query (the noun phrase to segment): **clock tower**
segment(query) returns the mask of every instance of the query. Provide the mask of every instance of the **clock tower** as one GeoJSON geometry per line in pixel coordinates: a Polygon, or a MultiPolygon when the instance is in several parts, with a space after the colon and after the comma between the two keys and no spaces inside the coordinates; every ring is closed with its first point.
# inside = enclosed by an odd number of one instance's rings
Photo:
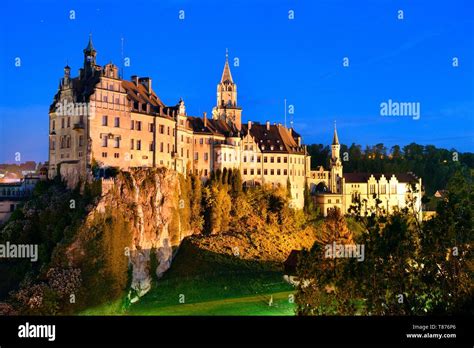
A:
{"type": "Polygon", "coordinates": [[[213,110],[213,119],[221,119],[230,124],[234,124],[237,129],[241,130],[241,118],[242,108],[237,105],[237,86],[234,82],[231,73],[228,60],[228,53],[226,49],[226,59],[220,83],[217,86],[217,103],[213,110]]]}

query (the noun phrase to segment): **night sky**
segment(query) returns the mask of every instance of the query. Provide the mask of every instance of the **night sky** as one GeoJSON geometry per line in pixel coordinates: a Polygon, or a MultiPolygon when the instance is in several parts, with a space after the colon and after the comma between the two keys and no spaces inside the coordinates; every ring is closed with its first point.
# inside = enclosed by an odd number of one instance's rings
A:
{"type": "Polygon", "coordinates": [[[347,144],[375,145],[382,142],[389,148],[395,144],[404,145],[414,142],[463,151],[474,151],[474,0],[422,1],[395,0],[229,1],[42,1],[6,0],[0,6],[0,162],[14,162],[14,152],[21,152],[21,160],[47,161],[48,131],[48,109],[63,74],[63,68],[68,62],[75,77],[83,61],[83,51],[91,32],[99,65],[112,61],[121,67],[121,38],[124,39],[123,56],[130,58],[131,66],[124,68],[124,78],[129,79],[131,75],[150,76],[153,80],[153,88],[166,105],[174,105],[183,97],[189,115],[209,114],[216,102],[216,87],[222,72],[227,47],[231,65],[237,57],[241,66],[231,66],[233,77],[238,86],[238,102],[243,108],[243,120],[284,122],[285,104],[294,106],[294,115],[287,114],[287,125],[292,117],[295,129],[302,134],[305,144],[331,142],[333,124],[336,119],[340,142],[347,144]],[[420,103],[420,118],[380,115],[380,103],[391,101],[420,103]],[[21,66],[15,67],[16,58],[21,58],[21,66]],[[289,10],[294,10],[294,19],[289,19],[289,10]],[[403,10],[403,19],[399,20],[399,10],[403,10]],[[342,65],[346,56],[350,66],[342,65]],[[453,58],[457,58],[458,66],[453,66],[453,58]],[[72,9],[76,19],[70,19],[72,9]],[[184,10],[184,20],[178,17],[184,10]]]}

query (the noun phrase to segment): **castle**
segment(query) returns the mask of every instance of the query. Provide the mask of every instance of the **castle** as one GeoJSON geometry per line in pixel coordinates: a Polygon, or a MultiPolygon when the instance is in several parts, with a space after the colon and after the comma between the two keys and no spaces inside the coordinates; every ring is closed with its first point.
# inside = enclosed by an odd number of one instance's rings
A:
{"type": "Polygon", "coordinates": [[[87,180],[93,166],[119,168],[125,170],[132,167],[167,167],[185,175],[191,172],[205,180],[210,177],[212,171],[237,168],[241,171],[243,184],[249,186],[265,184],[291,186],[291,203],[295,208],[304,207],[304,188],[306,180],[310,175],[310,158],[300,136],[294,129],[278,124],[252,122],[242,123],[242,110],[237,101],[237,86],[232,77],[227,54],[222,75],[217,87],[217,101],[210,118],[204,113],[202,117],[187,115],[185,103],[182,99],[174,106],[165,105],[153,89],[151,78],[132,76],[131,81],[120,79],[118,67],[112,63],[101,66],[96,63],[97,53],[90,37],[87,47],[83,50],[84,62],[78,77],[71,77],[71,68],[66,66],[58,90],[50,107],[49,178],[55,177],[59,172],[72,187],[80,180],[87,180]]]}
{"type": "Polygon", "coordinates": [[[343,166],[340,155],[341,147],[339,141],[336,127],[335,127],[331,149],[330,170],[326,172],[322,166],[316,170],[310,172],[310,177],[307,181],[314,198],[316,204],[325,217],[331,208],[339,208],[343,214],[350,213],[352,208],[360,203],[360,214],[364,215],[372,213],[383,214],[391,214],[399,209],[408,208],[421,222],[422,218],[422,180],[411,173],[343,173],[343,166]]]}
{"type": "Polygon", "coordinates": [[[375,209],[375,194],[381,199],[384,213],[390,213],[397,209],[405,207],[408,199],[414,197],[421,216],[421,180],[410,174],[385,174],[343,173],[343,167],[340,157],[340,146],[336,129],[334,133],[330,170],[326,171],[321,167],[312,172],[310,166],[310,157],[300,135],[294,129],[278,124],[252,122],[242,123],[242,110],[237,101],[237,86],[232,77],[227,54],[220,81],[217,85],[217,100],[210,119],[205,112],[202,117],[188,115],[182,98],[175,106],[165,105],[152,88],[152,78],[132,76],[131,81],[123,80],[119,75],[119,68],[112,63],[101,66],[96,63],[97,52],[90,37],[87,47],[83,50],[84,61],[77,77],[71,77],[71,68],[66,66],[49,112],[49,168],[48,175],[51,179],[59,173],[72,187],[80,180],[89,180],[94,166],[101,168],[114,167],[124,170],[134,167],[165,167],[186,175],[191,172],[206,181],[214,170],[239,169],[245,186],[264,185],[291,187],[291,205],[296,208],[303,209],[305,184],[310,189],[317,206],[325,216],[329,208],[337,207],[344,213],[348,213],[351,206],[360,199],[365,205],[361,213],[375,209]],[[412,183],[416,184],[418,192],[409,192],[408,187],[412,183]]]}

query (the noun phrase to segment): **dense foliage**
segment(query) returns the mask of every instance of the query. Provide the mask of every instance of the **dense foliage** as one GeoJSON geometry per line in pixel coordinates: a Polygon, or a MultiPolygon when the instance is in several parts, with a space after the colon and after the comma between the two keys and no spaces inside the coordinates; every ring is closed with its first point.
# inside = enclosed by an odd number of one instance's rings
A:
{"type": "MultiPolygon", "coordinates": [[[[324,252],[325,245],[335,240],[342,244],[351,244],[350,239],[342,240],[336,232],[317,241],[311,250],[306,252],[301,256],[298,271],[300,281],[296,298],[298,313],[304,315],[349,315],[360,314],[383,315],[392,314],[405,315],[438,314],[470,312],[474,310],[472,300],[474,293],[473,275],[474,267],[472,253],[473,231],[473,210],[472,173],[467,170],[458,170],[447,185],[449,193],[446,199],[439,202],[436,217],[424,223],[419,223],[408,209],[387,217],[372,214],[368,216],[355,216],[363,228],[363,233],[353,236],[355,244],[364,245],[365,257],[362,263],[354,258],[326,258],[324,252]]],[[[328,229],[333,232],[348,229],[342,218],[335,212],[324,222],[328,229]]]]}

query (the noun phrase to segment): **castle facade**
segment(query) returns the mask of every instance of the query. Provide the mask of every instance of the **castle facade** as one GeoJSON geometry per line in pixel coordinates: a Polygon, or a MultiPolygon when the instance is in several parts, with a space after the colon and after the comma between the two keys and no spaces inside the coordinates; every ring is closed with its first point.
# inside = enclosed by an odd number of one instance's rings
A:
{"type": "Polygon", "coordinates": [[[340,155],[340,145],[336,128],[335,127],[331,150],[330,169],[326,170],[321,166],[315,170],[310,172],[310,177],[307,181],[316,204],[325,217],[330,208],[339,208],[343,214],[355,213],[354,208],[360,204],[359,215],[375,213],[384,215],[393,213],[402,209],[407,208],[418,220],[422,221],[422,180],[411,173],[343,173],[343,166],[340,155]]]}
{"type": "Polygon", "coordinates": [[[77,77],[71,77],[71,67],[66,66],[49,112],[49,178],[61,174],[72,187],[80,180],[89,180],[94,165],[99,168],[114,167],[124,170],[134,167],[165,167],[183,174],[193,173],[205,180],[209,178],[212,171],[236,168],[240,170],[244,185],[250,186],[265,184],[291,186],[291,203],[296,208],[304,207],[304,189],[306,181],[310,176],[310,158],[300,136],[294,129],[278,124],[251,122],[242,123],[242,110],[237,101],[237,86],[232,77],[227,55],[221,79],[217,86],[217,101],[210,118],[205,112],[202,117],[187,115],[185,101],[181,100],[175,105],[166,105],[152,89],[152,78],[133,76],[130,82],[119,77],[119,68],[112,63],[101,66],[96,63],[97,53],[90,38],[87,47],[83,50],[84,61],[77,77]]]}

